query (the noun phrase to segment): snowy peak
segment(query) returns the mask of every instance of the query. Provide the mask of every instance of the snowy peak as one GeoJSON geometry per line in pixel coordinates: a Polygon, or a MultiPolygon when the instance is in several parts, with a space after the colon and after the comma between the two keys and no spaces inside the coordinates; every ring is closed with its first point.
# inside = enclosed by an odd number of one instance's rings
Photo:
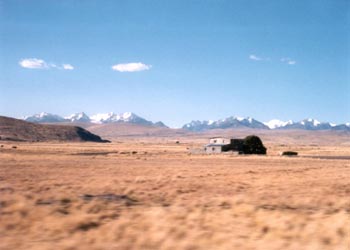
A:
{"type": "Polygon", "coordinates": [[[193,121],[184,125],[183,128],[188,130],[195,131],[200,131],[212,129],[216,129],[237,128],[245,128],[243,127],[251,128],[268,129],[268,127],[262,123],[250,117],[245,118],[241,117],[236,117],[232,116],[227,118],[215,121],[210,120],[208,121],[193,121]]]}
{"type": "Polygon", "coordinates": [[[116,114],[112,112],[108,113],[100,114],[97,114],[90,117],[92,123],[108,123],[119,122],[132,123],[144,125],[154,125],[153,122],[147,120],[131,112],[127,112],[119,114],[116,114]]]}
{"type": "Polygon", "coordinates": [[[286,122],[275,119],[264,123],[266,125],[271,129],[296,129],[315,130],[324,130],[331,129],[337,126],[335,124],[327,122],[321,122],[315,119],[310,118],[306,119],[305,119],[298,122],[288,121],[286,122]]]}
{"type": "Polygon", "coordinates": [[[339,130],[346,131],[350,131],[350,123],[346,123],[344,124],[336,125],[332,125],[332,130],[339,130]]]}
{"type": "Polygon", "coordinates": [[[112,112],[108,113],[105,113],[97,114],[90,116],[90,118],[91,122],[96,123],[105,123],[109,121],[110,121],[111,117],[115,116],[114,115],[114,113],[112,112]]]}
{"type": "Polygon", "coordinates": [[[305,119],[300,122],[300,124],[304,125],[307,126],[305,125],[316,127],[321,124],[319,121],[311,118],[307,119],[305,119]]]}
{"type": "Polygon", "coordinates": [[[247,127],[254,128],[267,129],[268,127],[264,124],[261,122],[254,119],[250,117],[244,118],[238,117],[240,118],[237,117],[233,118],[233,121],[237,121],[241,124],[238,125],[242,125],[247,127]]]}
{"type": "Polygon", "coordinates": [[[44,112],[30,116],[24,117],[23,119],[30,122],[41,123],[48,123],[71,122],[88,122],[101,124],[104,123],[131,123],[135,124],[152,126],[163,127],[167,127],[165,124],[159,121],[159,122],[154,123],[143,118],[131,112],[127,112],[119,114],[113,112],[96,114],[89,117],[88,115],[83,112],[77,113],[67,116],[64,118],[60,116],[44,112]]]}
{"type": "Polygon", "coordinates": [[[65,120],[63,117],[56,115],[44,112],[30,116],[28,116],[24,117],[24,120],[29,122],[40,123],[51,123],[60,122],[64,122],[65,120]]]}
{"type": "Polygon", "coordinates": [[[328,122],[319,122],[318,120],[310,118],[302,120],[301,121],[289,124],[287,124],[284,126],[283,126],[279,128],[288,129],[297,129],[316,130],[325,130],[330,129],[335,126],[328,122]]]}
{"type": "Polygon", "coordinates": [[[88,116],[83,112],[79,112],[81,113],[76,113],[69,116],[65,117],[65,119],[71,122],[89,122],[91,121],[89,117],[90,116],[88,116]]]}
{"type": "Polygon", "coordinates": [[[212,129],[238,128],[243,128],[266,129],[276,129],[280,130],[285,129],[292,129],[315,130],[345,130],[350,131],[350,124],[346,124],[338,125],[332,123],[326,122],[321,122],[315,119],[310,118],[295,122],[291,120],[287,121],[283,121],[276,119],[271,120],[263,123],[254,119],[250,117],[245,118],[241,117],[236,117],[232,116],[227,118],[215,121],[210,120],[208,121],[193,121],[184,125],[183,129],[194,131],[200,131],[212,129]]]}
{"type": "MultiPolygon", "coordinates": [[[[350,123],[340,124],[339,125],[328,122],[321,122],[315,119],[311,118],[304,119],[298,122],[295,122],[291,120],[285,121],[274,119],[263,123],[251,117],[245,117],[232,116],[218,120],[202,120],[204,121],[194,120],[186,124],[181,128],[192,131],[201,131],[213,129],[240,128],[265,129],[271,129],[284,130],[291,129],[314,130],[327,130],[350,131],[350,123]]],[[[112,123],[127,123],[150,126],[163,127],[168,127],[162,122],[153,122],[145,119],[131,112],[117,113],[112,112],[106,113],[100,113],[90,116],[83,112],[77,113],[64,117],[46,112],[42,112],[31,116],[27,116],[21,119],[29,122],[40,123],[57,123],[64,122],[95,123],[99,124],[112,123]]]]}
{"type": "Polygon", "coordinates": [[[136,116],[134,113],[130,112],[126,112],[122,114],[121,117],[125,120],[132,119],[133,117],[137,117],[136,116]]]}
{"type": "Polygon", "coordinates": [[[308,122],[312,123],[314,127],[315,126],[316,127],[320,125],[322,123],[317,120],[313,119],[308,119],[308,122]]]}
{"type": "Polygon", "coordinates": [[[265,122],[263,123],[271,129],[274,129],[284,127],[287,125],[290,125],[295,123],[291,120],[284,122],[286,121],[282,121],[277,119],[273,119],[268,122],[265,122]]]}
{"type": "Polygon", "coordinates": [[[23,120],[30,122],[39,123],[49,123],[68,122],[90,122],[90,118],[83,112],[79,113],[76,113],[66,117],[62,117],[58,115],[42,112],[43,113],[33,115],[31,116],[24,117],[23,120]]]}
{"type": "Polygon", "coordinates": [[[163,127],[167,127],[165,124],[159,121],[159,122],[154,123],[139,116],[134,113],[130,112],[126,112],[119,114],[113,113],[115,112],[109,112],[111,113],[106,113],[91,115],[90,119],[92,123],[130,123],[134,124],[152,126],[163,127]]]}

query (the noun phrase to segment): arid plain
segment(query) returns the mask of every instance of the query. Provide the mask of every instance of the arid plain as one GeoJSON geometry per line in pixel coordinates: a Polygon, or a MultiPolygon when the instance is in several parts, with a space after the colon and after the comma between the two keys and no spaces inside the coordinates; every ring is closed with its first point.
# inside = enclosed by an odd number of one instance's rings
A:
{"type": "MultiPolygon", "coordinates": [[[[229,154],[215,155],[200,154],[194,149],[202,147],[211,135],[234,135],[235,131],[214,131],[206,134],[200,134],[161,136],[119,135],[105,139],[113,139],[113,143],[51,143],[1,142],[0,159],[0,249],[166,249],[202,249],[323,250],[350,250],[350,138],[349,134],[314,132],[258,132],[268,150],[267,156],[245,156],[229,154]],[[298,157],[280,157],[278,151],[293,150],[300,152],[298,157]]],[[[240,131],[237,135],[242,136],[253,131],[240,131]]]]}

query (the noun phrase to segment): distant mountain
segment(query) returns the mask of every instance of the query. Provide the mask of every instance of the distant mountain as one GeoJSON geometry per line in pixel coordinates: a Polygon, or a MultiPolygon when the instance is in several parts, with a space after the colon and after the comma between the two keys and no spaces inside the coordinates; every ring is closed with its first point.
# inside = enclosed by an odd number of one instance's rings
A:
{"type": "Polygon", "coordinates": [[[76,113],[69,116],[65,117],[66,122],[67,120],[71,122],[91,122],[91,121],[90,117],[83,112],[79,112],[81,113],[76,113]]]}
{"type": "Polygon", "coordinates": [[[350,123],[342,124],[338,125],[328,122],[320,122],[317,120],[310,118],[309,119],[305,119],[301,121],[297,122],[290,121],[286,122],[281,121],[277,120],[272,120],[263,124],[267,125],[270,129],[278,129],[282,130],[291,129],[312,130],[341,130],[350,131],[350,123]]]}
{"type": "Polygon", "coordinates": [[[265,122],[263,123],[267,126],[271,129],[281,128],[286,126],[287,125],[293,124],[293,121],[290,120],[286,122],[280,120],[274,119],[267,122],[265,122]]]}
{"type": "Polygon", "coordinates": [[[105,140],[102,140],[100,136],[94,134],[80,127],[74,126],[63,125],[43,124],[39,124],[2,116],[0,116],[0,140],[15,141],[30,141],[34,142],[41,141],[75,141],[79,142],[83,141],[100,142],[109,142],[105,140]]]}
{"type": "Polygon", "coordinates": [[[309,118],[310,119],[305,119],[301,121],[297,122],[295,122],[290,120],[286,122],[278,120],[272,120],[263,124],[267,125],[270,129],[294,129],[315,130],[328,130],[332,129],[335,125],[328,122],[320,122],[317,120],[309,118]]]}
{"type": "Polygon", "coordinates": [[[25,121],[37,123],[55,123],[66,122],[95,123],[101,124],[104,123],[128,123],[141,125],[161,127],[167,127],[165,124],[159,121],[159,122],[154,123],[143,118],[131,112],[127,112],[120,114],[116,114],[112,112],[108,113],[103,113],[97,114],[90,116],[90,117],[83,112],[73,114],[64,118],[60,116],[44,112],[32,116],[28,116],[23,118],[25,121]]]}
{"type": "Polygon", "coordinates": [[[265,129],[269,129],[269,127],[262,123],[252,118],[232,117],[234,116],[224,119],[216,121],[208,120],[210,121],[193,121],[184,125],[182,128],[185,129],[192,131],[200,131],[212,129],[216,129],[237,128],[248,128],[265,129]]]}
{"type": "Polygon", "coordinates": [[[131,123],[143,125],[154,125],[153,122],[147,120],[138,116],[135,114],[131,112],[127,112],[120,114],[116,114],[112,112],[104,114],[98,114],[91,116],[91,122],[96,123],[109,123],[118,122],[131,123]]]}
{"type": "Polygon", "coordinates": [[[63,117],[56,115],[44,112],[42,112],[42,113],[31,116],[24,117],[24,120],[29,122],[40,123],[51,123],[64,122],[66,121],[63,117]]]}
{"type": "Polygon", "coordinates": [[[326,123],[322,122],[322,123],[314,119],[308,118],[310,119],[306,119],[302,120],[303,121],[289,123],[284,126],[279,128],[280,129],[295,129],[314,130],[328,130],[332,129],[333,126],[329,123],[328,122],[326,123]]]}
{"type": "Polygon", "coordinates": [[[160,121],[157,122],[156,123],[155,121],[154,126],[159,127],[163,127],[167,128],[169,127],[162,122],[160,121]]]}
{"type": "Polygon", "coordinates": [[[252,118],[228,117],[228,118],[220,120],[215,121],[211,120],[201,121],[193,121],[184,125],[183,128],[192,131],[201,131],[213,129],[239,128],[267,129],[272,129],[285,130],[290,129],[313,130],[341,130],[350,131],[350,123],[337,125],[327,122],[320,122],[314,119],[309,118],[298,122],[290,121],[283,121],[275,119],[268,122],[263,123],[252,118]]]}
{"type": "Polygon", "coordinates": [[[161,121],[154,123],[151,121],[145,119],[131,112],[127,112],[119,114],[116,114],[112,112],[109,113],[97,114],[90,117],[92,123],[129,123],[133,124],[150,126],[163,127],[168,127],[161,121]]]}
{"type": "MultiPolygon", "coordinates": [[[[287,121],[283,121],[275,119],[263,123],[250,117],[245,118],[232,116],[227,118],[215,121],[211,120],[198,121],[192,121],[182,126],[182,128],[191,131],[202,131],[214,129],[241,128],[264,129],[290,130],[294,129],[303,130],[331,130],[350,131],[350,123],[342,124],[335,124],[328,122],[320,122],[317,120],[310,118],[295,122],[291,120],[287,121]]],[[[26,121],[37,123],[77,123],[80,125],[86,127],[81,123],[91,123],[100,124],[119,123],[133,124],[145,126],[164,127],[168,127],[162,122],[153,122],[145,119],[131,112],[127,112],[118,114],[112,112],[108,113],[100,113],[90,116],[89,116],[83,112],[77,113],[64,117],[58,115],[42,112],[42,113],[22,118],[26,121]]]]}
{"type": "Polygon", "coordinates": [[[345,123],[347,124],[342,124],[333,126],[332,129],[333,130],[339,130],[346,131],[350,131],[350,123],[345,123]]]}

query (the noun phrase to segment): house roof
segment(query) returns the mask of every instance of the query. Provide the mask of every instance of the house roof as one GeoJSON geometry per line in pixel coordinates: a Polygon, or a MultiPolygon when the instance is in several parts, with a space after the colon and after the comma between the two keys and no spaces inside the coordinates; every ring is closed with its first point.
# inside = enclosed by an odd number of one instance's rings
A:
{"type": "Polygon", "coordinates": [[[204,146],[208,147],[219,146],[225,146],[229,144],[208,144],[204,146]]]}
{"type": "Polygon", "coordinates": [[[229,141],[229,138],[225,137],[212,137],[208,139],[228,139],[229,141]]]}

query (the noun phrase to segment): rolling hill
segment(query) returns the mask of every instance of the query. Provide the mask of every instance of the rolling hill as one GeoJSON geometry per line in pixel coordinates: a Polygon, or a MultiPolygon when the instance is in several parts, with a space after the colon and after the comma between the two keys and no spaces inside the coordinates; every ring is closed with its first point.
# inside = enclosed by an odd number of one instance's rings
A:
{"type": "Polygon", "coordinates": [[[39,124],[28,122],[22,120],[1,116],[0,117],[0,140],[19,141],[32,141],[30,142],[39,141],[72,141],[81,142],[85,141],[96,142],[109,142],[100,138],[101,137],[90,132],[80,127],[75,126],[43,124],[39,124]]]}

